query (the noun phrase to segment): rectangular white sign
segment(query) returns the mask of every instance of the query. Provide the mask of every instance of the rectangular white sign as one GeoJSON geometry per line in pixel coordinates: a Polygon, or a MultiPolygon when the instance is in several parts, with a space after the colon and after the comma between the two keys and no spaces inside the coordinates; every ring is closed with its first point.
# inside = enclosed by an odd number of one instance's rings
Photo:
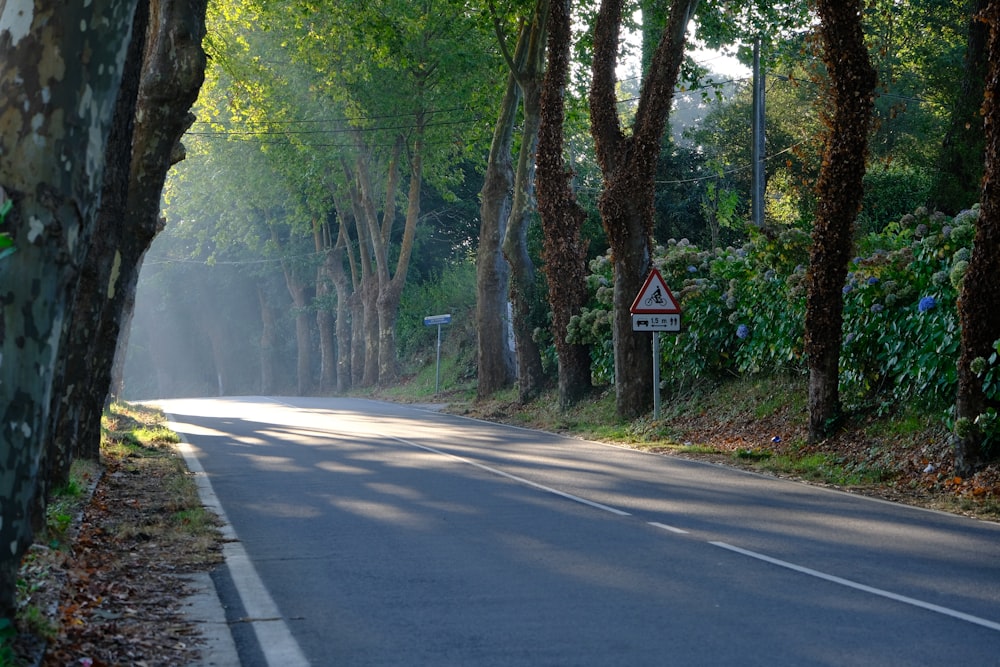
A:
{"type": "Polygon", "coordinates": [[[667,332],[679,332],[681,329],[681,318],[680,314],[632,314],[632,327],[633,331],[667,332]]]}

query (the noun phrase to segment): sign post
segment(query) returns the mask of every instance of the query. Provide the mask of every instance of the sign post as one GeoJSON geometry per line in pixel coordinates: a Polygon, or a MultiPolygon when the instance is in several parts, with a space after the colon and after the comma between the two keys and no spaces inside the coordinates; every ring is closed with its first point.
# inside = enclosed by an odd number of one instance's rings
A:
{"type": "Polygon", "coordinates": [[[659,332],[677,333],[681,330],[681,312],[679,304],[670,291],[658,270],[653,268],[631,307],[633,331],[652,331],[654,420],[659,420],[660,414],[659,332]]]}
{"type": "Polygon", "coordinates": [[[435,386],[435,396],[438,392],[440,383],[440,367],[441,345],[441,326],[450,323],[451,319],[451,314],[445,314],[441,315],[427,316],[423,318],[424,326],[437,326],[437,344],[436,348],[437,352],[435,386]]]}

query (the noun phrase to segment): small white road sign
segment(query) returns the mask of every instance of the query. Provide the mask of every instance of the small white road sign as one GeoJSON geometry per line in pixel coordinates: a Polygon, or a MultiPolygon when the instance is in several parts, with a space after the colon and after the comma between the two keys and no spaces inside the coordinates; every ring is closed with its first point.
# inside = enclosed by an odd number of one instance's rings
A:
{"type": "Polygon", "coordinates": [[[679,314],[668,314],[664,315],[648,314],[632,314],[632,327],[633,331],[667,332],[679,332],[681,329],[681,319],[679,314]]]}
{"type": "Polygon", "coordinates": [[[451,323],[451,314],[443,314],[441,315],[426,316],[423,320],[425,326],[445,325],[451,323]]]}

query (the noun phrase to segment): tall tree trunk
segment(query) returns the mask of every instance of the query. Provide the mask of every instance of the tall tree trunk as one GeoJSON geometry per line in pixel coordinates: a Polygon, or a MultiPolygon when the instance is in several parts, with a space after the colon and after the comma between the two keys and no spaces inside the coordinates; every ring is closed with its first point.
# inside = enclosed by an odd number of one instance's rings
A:
{"type": "Polygon", "coordinates": [[[614,265],[613,320],[616,402],[617,413],[624,418],[637,417],[652,405],[652,361],[650,337],[632,332],[630,306],[651,268],[655,168],[659,157],[662,137],[683,57],[686,28],[698,4],[697,0],[671,0],[669,17],[644,78],[632,132],[627,138],[620,125],[616,100],[615,73],[623,6],[622,0],[602,0],[595,28],[592,84],[590,93],[591,129],[604,182],[604,189],[599,200],[602,222],[611,247],[614,265]]]}
{"type": "Polygon", "coordinates": [[[316,322],[319,338],[320,364],[320,393],[332,392],[336,384],[336,346],[334,317],[330,300],[333,290],[330,272],[330,265],[332,253],[328,237],[328,225],[315,220],[313,222],[315,251],[323,255],[323,261],[317,269],[316,288],[316,322]]]}
{"type": "Polygon", "coordinates": [[[308,288],[306,284],[295,275],[293,270],[285,268],[284,273],[287,287],[293,303],[296,335],[297,361],[296,369],[297,375],[297,396],[309,396],[313,388],[312,376],[313,369],[312,360],[312,340],[310,326],[308,288]]]}
{"type": "Polygon", "coordinates": [[[994,351],[993,346],[1000,337],[1000,210],[1000,0],[989,0],[980,15],[988,29],[989,36],[987,54],[989,66],[984,89],[985,164],[980,199],[981,206],[968,269],[963,280],[958,309],[961,328],[961,346],[958,367],[958,387],[956,405],[955,469],[958,475],[970,475],[984,462],[983,434],[975,425],[976,418],[988,407],[1000,407],[987,401],[983,391],[982,381],[972,370],[972,362],[977,358],[989,358],[994,351]]]}
{"type": "Polygon", "coordinates": [[[372,260],[376,253],[374,245],[380,237],[371,189],[370,175],[363,147],[358,139],[357,171],[352,171],[345,161],[344,167],[348,182],[359,247],[358,257],[360,268],[360,280],[355,291],[354,315],[352,319],[355,327],[355,352],[354,367],[355,385],[369,387],[376,385],[379,379],[379,323],[377,305],[380,279],[372,260]],[[357,328],[360,322],[361,330],[357,328]]]}
{"type": "Polygon", "coordinates": [[[548,19],[548,64],[541,92],[541,119],[536,160],[538,180],[538,205],[541,216],[544,241],[543,257],[549,286],[549,301],[552,311],[552,330],[559,363],[559,402],[562,410],[572,406],[591,388],[589,346],[571,343],[566,339],[570,317],[578,313],[589,297],[586,286],[586,244],[581,238],[581,227],[587,216],[577,202],[570,186],[571,173],[565,167],[563,156],[564,89],[568,80],[571,31],[569,0],[556,0],[552,3],[548,19]]]}
{"type": "Polygon", "coordinates": [[[520,403],[527,403],[538,395],[544,383],[544,374],[539,348],[534,338],[535,318],[532,314],[542,300],[538,293],[535,267],[528,249],[527,235],[534,202],[535,158],[540,120],[540,106],[541,86],[544,73],[546,34],[550,0],[537,0],[531,23],[525,65],[516,73],[523,103],[523,127],[518,162],[515,170],[513,200],[502,248],[510,267],[510,296],[517,365],[518,395],[520,403]]]}
{"type": "Polygon", "coordinates": [[[330,257],[329,272],[336,294],[337,301],[336,310],[336,337],[338,353],[337,358],[336,391],[341,395],[349,390],[352,384],[351,370],[352,364],[352,315],[350,306],[352,297],[351,283],[344,268],[345,255],[349,254],[347,229],[348,219],[338,207],[338,217],[340,221],[338,240],[330,257]]]}
{"type": "Polygon", "coordinates": [[[263,396],[271,395],[276,392],[277,365],[276,350],[278,345],[277,328],[277,318],[276,310],[272,305],[264,284],[257,284],[257,292],[261,319],[260,356],[260,385],[259,390],[263,396]]]}
{"type": "Polygon", "coordinates": [[[980,112],[984,94],[984,83],[990,62],[987,53],[987,41],[989,37],[989,26],[980,19],[981,14],[988,4],[988,0],[969,0],[970,13],[961,88],[958,96],[953,102],[949,128],[943,140],[939,160],[939,167],[936,171],[930,197],[930,203],[934,208],[953,215],[975,202],[979,194],[979,185],[982,179],[984,142],[980,112]]]}
{"type": "Polygon", "coordinates": [[[415,135],[410,162],[410,182],[407,197],[407,212],[395,270],[388,286],[380,286],[379,304],[380,345],[379,356],[380,364],[379,383],[386,387],[398,378],[398,367],[396,357],[396,342],[395,331],[401,297],[405,285],[417,227],[419,221],[421,203],[420,196],[423,180],[424,118],[421,113],[416,121],[415,135]]]}
{"type": "MultiPolygon", "coordinates": [[[[514,378],[513,362],[506,341],[507,328],[506,323],[509,270],[501,252],[501,244],[511,209],[511,189],[513,185],[513,168],[511,156],[515,121],[519,104],[519,90],[512,70],[509,74],[498,118],[495,125],[480,197],[481,202],[480,215],[481,221],[476,264],[476,323],[478,359],[477,396],[481,400],[510,385],[514,378]]],[[[514,63],[521,54],[527,30],[522,28],[514,63]]]]}
{"type": "Polygon", "coordinates": [[[480,205],[479,246],[476,253],[476,335],[478,342],[478,366],[476,397],[483,399],[508,386],[514,381],[514,366],[507,343],[507,296],[509,273],[501,248],[511,210],[511,190],[514,184],[514,166],[511,157],[514,144],[514,125],[521,96],[514,71],[521,66],[528,42],[528,29],[522,25],[513,59],[508,64],[507,86],[500,104],[500,114],[493,128],[493,135],[482,188],[479,193],[480,205]]]}
{"type": "Polygon", "coordinates": [[[203,83],[206,60],[201,44],[205,31],[206,0],[150,0],[148,11],[148,25],[135,23],[146,39],[137,38],[140,50],[141,77],[135,109],[136,122],[128,125],[129,139],[109,162],[128,165],[123,201],[100,215],[86,263],[107,268],[94,269],[100,280],[77,299],[81,307],[74,318],[74,329],[91,332],[90,340],[77,340],[79,360],[73,369],[78,373],[66,382],[83,389],[80,400],[68,406],[55,437],[74,441],[79,455],[96,460],[99,454],[102,409],[111,384],[112,370],[123,321],[129,321],[142,260],[164,221],[160,216],[161,195],[168,169],[183,157],[179,141],[195,117],[189,113],[203,83]]]}
{"type": "Polygon", "coordinates": [[[819,30],[829,79],[831,99],[829,106],[833,115],[825,120],[828,132],[822,166],[817,186],[817,211],[814,225],[805,322],[805,348],[809,369],[809,440],[815,442],[826,437],[839,416],[838,369],[842,338],[843,287],[851,254],[854,221],[860,209],[876,78],[865,44],[861,20],[861,0],[816,0],[815,6],[820,18],[819,30]]]}
{"type": "MultiPolygon", "coordinates": [[[[115,118],[106,147],[106,164],[98,214],[91,242],[78,279],[73,304],[66,322],[65,344],[60,351],[55,384],[62,389],[53,394],[52,415],[52,437],[47,449],[49,487],[54,488],[67,482],[72,461],[80,456],[96,460],[99,456],[100,431],[95,434],[97,442],[87,442],[86,437],[95,435],[81,433],[81,421],[87,413],[95,412],[99,423],[107,387],[95,386],[97,357],[109,353],[107,347],[115,342],[103,340],[106,324],[101,320],[105,302],[115,297],[123,257],[118,249],[123,219],[126,215],[133,133],[150,9],[148,0],[140,0],[134,13],[131,40],[115,112],[115,118]]],[[[39,495],[46,493],[43,486],[39,495]]]]}
{"type": "Polygon", "coordinates": [[[14,618],[17,564],[33,537],[31,515],[39,485],[44,448],[50,441],[50,410],[57,359],[64,342],[62,336],[78,275],[96,219],[105,162],[104,157],[131,34],[136,0],[69,3],[37,2],[9,2],[0,7],[0,98],[5,101],[3,126],[0,130],[0,184],[14,204],[2,228],[11,235],[16,252],[0,261],[0,425],[0,544],[0,618],[14,618]]]}

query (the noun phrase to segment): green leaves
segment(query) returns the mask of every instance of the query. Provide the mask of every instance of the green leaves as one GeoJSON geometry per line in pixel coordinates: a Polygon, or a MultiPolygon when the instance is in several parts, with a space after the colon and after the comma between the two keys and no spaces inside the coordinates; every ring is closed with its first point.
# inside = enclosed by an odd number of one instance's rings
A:
{"type": "MultiPolygon", "coordinates": [[[[4,259],[16,251],[13,240],[7,232],[0,232],[0,259],[4,259]]],[[[7,216],[13,208],[13,204],[12,200],[8,199],[0,205],[0,224],[2,224],[7,216]]]]}

